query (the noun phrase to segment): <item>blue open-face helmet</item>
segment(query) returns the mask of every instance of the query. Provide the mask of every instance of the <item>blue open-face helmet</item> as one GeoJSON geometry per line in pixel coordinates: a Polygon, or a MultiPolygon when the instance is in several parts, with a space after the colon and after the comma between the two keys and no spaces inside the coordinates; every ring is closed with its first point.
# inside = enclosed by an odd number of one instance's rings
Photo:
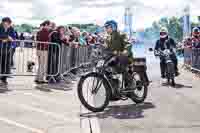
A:
{"type": "Polygon", "coordinates": [[[110,21],[106,21],[106,23],[104,25],[105,29],[106,28],[110,26],[111,26],[112,30],[115,31],[117,30],[118,26],[117,22],[113,20],[108,20],[110,21]]]}

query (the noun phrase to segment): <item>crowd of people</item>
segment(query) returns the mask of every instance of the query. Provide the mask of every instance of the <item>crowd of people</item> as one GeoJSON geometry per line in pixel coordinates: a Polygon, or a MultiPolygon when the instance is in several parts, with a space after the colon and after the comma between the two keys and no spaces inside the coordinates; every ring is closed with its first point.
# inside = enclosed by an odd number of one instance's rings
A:
{"type": "Polygon", "coordinates": [[[199,63],[198,59],[199,61],[199,56],[198,58],[199,54],[198,54],[199,52],[195,50],[198,50],[200,47],[200,31],[199,27],[194,27],[192,31],[192,32],[191,36],[185,38],[180,46],[182,46],[183,51],[185,60],[185,64],[191,66],[195,66],[195,67],[199,66],[200,61],[199,63]]]}
{"type": "Polygon", "coordinates": [[[47,43],[39,43],[37,46],[37,53],[39,65],[38,72],[35,82],[40,84],[41,83],[46,83],[47,80],[51,83],[55,82],[60,82],[60,78],[59,74],[55,74],[58,72],[59,62],[59,53],[60,51],[58,46],[51,44],[57,44],[62,47],[62,45],[66,45],[71,47],[76,48],[83,46],[94,46],[97,44],[103,43],[103,39],[101,35],[97,33],[92,33],[94,34],[85,31],[81,32],[77,27],[73,27],[67,26],[69,27],[61,26],[56,26],[56,24],[55,23],[48,20],[47,20],[40,24],[40,29],[37,33],[36,37],[36,41],[41,42],[49,42],[47,43]],[[51,76],[45,77],[45,70],[47,67],[47,75],[56,75],[52,80],[51,76]],[[47,64],[45,63],[48,62],[47,64]]]}
{"type": "Polygon", "coordinates": [[[198,27],[194,27],[196,28],[193,28],[192,35],[188,37],[186,37],[183,41],[184,47],[191,48],[200,48],[200,29],[198,27]]]}
{"type": "MultiPolygon", "coordinates": [[[[79,28],[75,27],[67,26],[57,26],[56,23],[47,20],[40,24],[36,37],[32,37],[32,41],[36,41],[41,43],[36,43],[37,54],[38,60],[38,70],[35,82],[39,84],[42,83],[46,83],[47,81],[51,82],[60,82],[59,75],[55,76],[54,77],[54,81],[48,76],[46,77],[45,75],[54,75],[58,72],[59,54],[59,48],[54,45],[49,45],[50,43],[60,45],[58,46],[64,45],[71,46],[69,47],[77,48],[83,46],[96,46],[96,44],[104,43],[102,35],[96,32],[94,33],[90,33],[85,31],[81,32],[79,28]]],[[[7,75],[11,74],[11,69],[14,65],[14,56],[15,50],[17,46],[17,41],[14,40],[26,40],[23,33],[19,35],[12,25],[12,20],[8,17],[4,17],[0,25],[0,48],[1,66],[0,75],[4,74],[5,75],[0,77],[0,81],[6,84],[7,84],[7,75]]],[[[29,62],[32,63],[34,62],[29,62]]]]}

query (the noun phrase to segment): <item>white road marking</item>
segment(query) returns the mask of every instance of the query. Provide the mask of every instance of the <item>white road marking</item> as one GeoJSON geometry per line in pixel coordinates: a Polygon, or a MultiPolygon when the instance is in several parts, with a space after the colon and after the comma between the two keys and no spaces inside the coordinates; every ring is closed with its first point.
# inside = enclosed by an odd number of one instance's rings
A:
{"type": "Polygon", "coordinates": [[[33,128],[23,124],[17,122],[12,120],[6,119],[8,118],[0,117],[0,121],[1,121],[10,125],[17,127],[22,128],[26,130],[30,131],[34,133],[45,133],[45,132],[39,129],[33,128]]]}
{"type": "Polygon", "coordinates": [[[94,118],[90,118],[91,125],[92,131],[94,133],[101,133],[100,126],[98,119],[95,117],[94,118]]]}
{"type": "Polygon", "coordinates": [[[51,98],[51,99],[46,96],[43,96],[31,93],[19,93],[21,94],[33,97],[39,99],[53,103],[64,106],[65,106],[67,105],[61,102],[58,102],[58,99],[56,102],[56,100],[51,98]]]}
{"type": "MultiPolygon", "coordinates": [[[[95,118],[88,118],[88,120],[89,120],[91,125],[91,129],[93,133],[101,133],[100,129],[100,125],[97,117],[93,117],[95,118]]],[[[80,108],[80,113],[82,114],[89,113],[89,112],[86,108],[81,105],[80,108]]],[[[91,97],[87,99],[91,101],[90,104],[93,103],[94,103],[94,98],[91,98],[91,97]]],[[[86,87],[85,85],[84,87],[88,88],[89,86],[86,87]]],[[[89,126],[85,127],[88,128],[88,127],[89,126]]],[[[84,133],[86,133],[85,131],[84,133]]]]}
{"type": "Polygon", "coordinates": [[[1,100],[0,102],[4,102],[13,106],[19,106],[19,107],[24,109],[27,110],[38,112],[50,117],[54,117],[53,118],[68,122],[73,122],[73,120],[74,120],[75,123],[77,121],[73,119],[68,119],[65,118],[67,117],[63,115],[59,115],[58,113],[51,112],[38,108],[23,104],[16,103],[14,102],[10,102],[1,100]]]}

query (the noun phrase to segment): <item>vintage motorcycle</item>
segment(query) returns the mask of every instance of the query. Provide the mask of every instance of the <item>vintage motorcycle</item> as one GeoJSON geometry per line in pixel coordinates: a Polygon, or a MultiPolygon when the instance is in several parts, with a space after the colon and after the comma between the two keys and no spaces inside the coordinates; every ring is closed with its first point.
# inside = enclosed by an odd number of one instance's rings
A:
{"type": "Polygon", "coordinates": [[[134,65],[132,66],[125,67],[118,62],[116,61],[119,56],[119,55],[110,54],[109,52],[102,52],[105,53],[97,62],[95,71],[91,72],[88,73],[82,76],[79,81],[77,90],[78,92],[78,96],[82,104],[89,110],[93,112],[100,112],[104,110],[108,105],[110,101],[126,100],[129,98],[136,103],[142,103],[146,99],[148,90],[148,85],[149,85],[147,77],[145,76],[146,72],[146,59],[144,58],[138,58],[134,60],[134,65]],[[128,76],[130,80],[128,81],[126,80],[127,76],[128,76]],[[87,85],[90,84],[92,85],[87,85]],[[95,99],[96,96],[96,101],[95,99]]]}
{"type": "MultiPolygon", "coordinates": [[[[165,66],[165,73],[167,81],[168,84],[174,86],[176,85],[175,80],[176,75],[175,74],[175,65],[172,60],[171,55],[175,54],[174,53],[172,49],[166,49],[163,51],[160,50],[156,51],[156,56],[158,56],[162,59],[163,59],[166,65],[165,66]]],[[[153,51],[153,49],[150,49],[150,51],[153,51]]]]}

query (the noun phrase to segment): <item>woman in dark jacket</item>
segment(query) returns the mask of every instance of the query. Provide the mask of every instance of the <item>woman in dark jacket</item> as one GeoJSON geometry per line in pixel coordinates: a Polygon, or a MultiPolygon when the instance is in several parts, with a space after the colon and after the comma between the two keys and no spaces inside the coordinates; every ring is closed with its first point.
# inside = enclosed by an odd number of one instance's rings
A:
{"type": "MultiPolygon", "coordinates": [[[[10,74],[10,68],[11,64],[10,66],[11,61],[10,60],[11,56],[10,51],[12,47],[11,48],[12,44],[12,40],[13,42],[15,38],[16,40],[16,36],[15,33],[14,28],[11,27],[12,22],[10,18],[6,17],[2,19],[2,23],[0,25],[0,58],[1,56],[0,61],[0,75],[6,74],[10,74]]],[[[0,76],[0,81],[4,82],[3,83],[7,84],[7,76],[0,76]]]]}
{"type": "Polygon", "coordinates": [[[49,80],[49,82],[54,82],[54,80],[50,78],[53,76],[57,83],[58,82],[60,81],[59,74],[60,60],[59,56],[61,53],[61,49],[62,43],[65,43],[64,39],[65,27],[63,26],[59,26],[56,30],[51,32],[49,36],[51,44],[52,43],[56,43],[54,44],[49,45],[48,52],[48,66],[47,73],[49,76],[48,75],[47,80],[49,80]]]}

